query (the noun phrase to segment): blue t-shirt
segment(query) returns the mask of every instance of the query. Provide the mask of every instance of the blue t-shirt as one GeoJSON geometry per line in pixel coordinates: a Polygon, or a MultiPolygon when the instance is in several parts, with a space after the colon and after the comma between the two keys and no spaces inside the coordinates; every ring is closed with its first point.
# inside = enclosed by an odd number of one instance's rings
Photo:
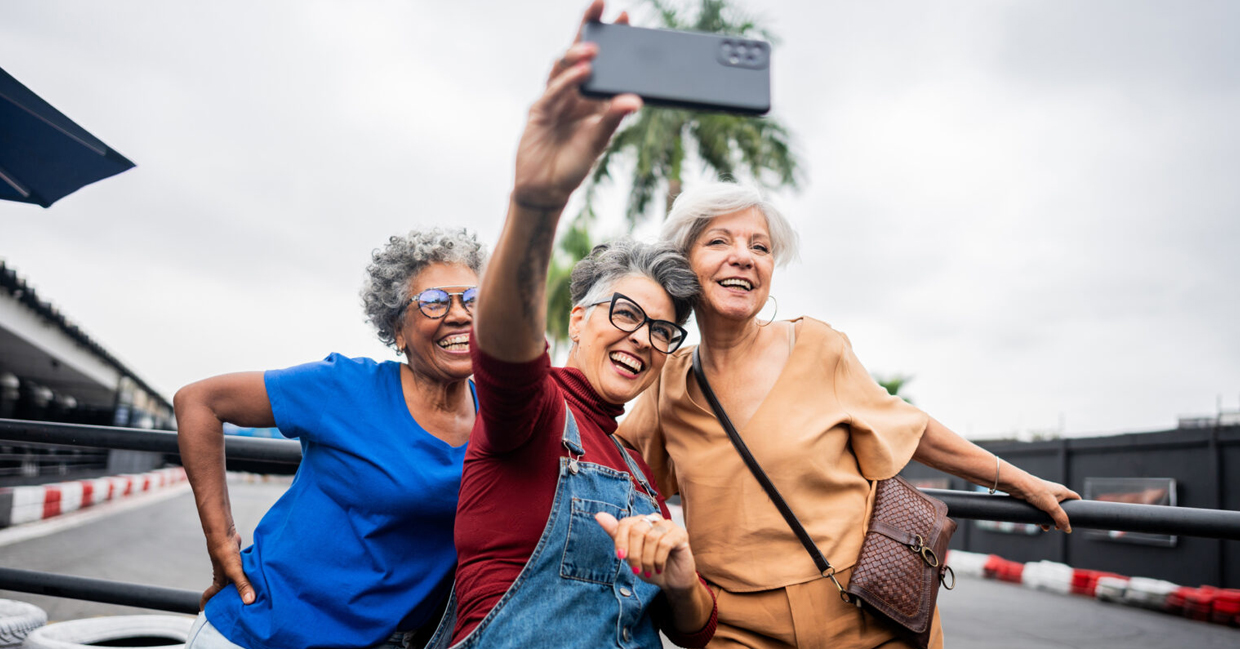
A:
{"type": "Polygon", "coordinates": [[[304,457],[290,487],[259,522],[252,545],[241,552],[244,569],[258,596],[253,604],[244,605],[232,584],[210,599],[205,610],[209,621],[228,639],[247,648],[370,647],[385,640],[394,632],[424,625],[449,591],[456,559],[453,531],[465,446],[453,447],[425,431],[412,417],[404,400],[398,363],[349,358],[333,353],[323,361],[265,373],[265,384],[279,430],[286,436],[300,440],[304,457]]]}

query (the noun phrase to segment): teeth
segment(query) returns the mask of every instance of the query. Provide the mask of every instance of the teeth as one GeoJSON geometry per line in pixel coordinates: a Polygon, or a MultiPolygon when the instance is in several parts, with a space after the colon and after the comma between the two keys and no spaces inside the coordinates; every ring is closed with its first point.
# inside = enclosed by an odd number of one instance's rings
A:
{"type": "Polygon", "coordinates": [[[638,360],[628,355],[617,352],[613,352],[608,356],[611,360],[625,366],[630,369],[635,373],[640,373],[643,368],[643,364],[638,360]]]}
{"type": "Polygon", "coordinates": [[[439,340],[437,344],[442,348],[452,351],[464,351],[469,349],[469,334],[457,334],[451,335],[439,340]]]}
{"type": "Polygon", "coordinates": [[[722,286],[733,286],[747,290],[752,290],[752,284],[747,280],[739,278],[731,278],[722,280],[718,283],[722,286]]]}

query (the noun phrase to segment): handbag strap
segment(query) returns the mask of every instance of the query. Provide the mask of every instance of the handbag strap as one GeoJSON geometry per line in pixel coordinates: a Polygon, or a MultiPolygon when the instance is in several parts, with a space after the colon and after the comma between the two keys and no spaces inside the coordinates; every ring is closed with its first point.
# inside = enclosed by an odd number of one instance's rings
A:
{"type": "Polygon", "coordinates": [[[810,535],[800,522],[754,457],[736,430],[713,391],[701,366],[699,347],[693,350],[692,367],[699,386],[729,438],[755,477],[810,555],[822,575],[830,578],[839,585],[834,576],[834,569],[818,548],[810,535]]]}

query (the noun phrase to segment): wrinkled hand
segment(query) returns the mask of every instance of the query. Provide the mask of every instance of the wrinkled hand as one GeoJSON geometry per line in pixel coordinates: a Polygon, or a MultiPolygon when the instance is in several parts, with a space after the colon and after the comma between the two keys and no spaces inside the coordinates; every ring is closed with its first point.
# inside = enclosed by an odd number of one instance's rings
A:
{"type": "Polygon", "coordinates": [[[244,572],[240,552],[242,539],[235,528],[231,528],[226,537],[213,541],[208,538],[208,551],[212,562],[213,578],[211,586],[203,592],[200,602],[200,609],[204,608],[207,601],[230,583],[235,584],[244,604],[252,604],[256,597],[255,592],[244,572]]]}
{"type": "MultiPolygon", "coordinates": [[[[599,51],[595,44],[581,42],[580,30],[574,43],[554,65],[544,93],[532,106],[518,148],[513,199],[523,207],[553,209],[563,207],[571,193],[579,186],[625,116],[641,108],[641,99],[633,94],[618,95],[609,100],[595,100],[584,98],[577,89],[591,73],[591,62],[599,51]]],[[[582,24],[600,19],[603,11],[603,0],[596,0],[586,12],[582,24]]],[[[616,23],[628,24],[627,14],[622,13],[616,23]]]]}
{"type": "MultiPolygon", "coordinates": [[[[1016,488],[1009,492],[1013,496],[1025,501],[1050,515],[1054,522],[1054,528],[1071,534],[1071,528],[1069,519],[1059,503],[1066,500],[1080,500],[1080,495],[1061,484],[1042,479],[1029,474],[1016,488]]],[[[1046,531],[1050,529],[1050,525],[1042,525],[1042,529],[1046,531]]]]}
{"type": "Polygon", "coordinates": [[[690,592],[699,585],[695,561],[688,542],[687,532],[671,520],[660,518],[655,522],[645,516],[634,516],[619,520],[607,513],[597,513],[594,518],[612,538],[615,545],[617,557],[626,561],[633,571],[645,581],[673,593],[690,592]]]}

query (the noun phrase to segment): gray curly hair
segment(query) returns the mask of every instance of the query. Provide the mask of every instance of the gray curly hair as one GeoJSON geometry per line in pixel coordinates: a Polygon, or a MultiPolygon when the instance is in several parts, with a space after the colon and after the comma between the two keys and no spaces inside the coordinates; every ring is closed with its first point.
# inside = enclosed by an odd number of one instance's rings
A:
{"type": "Polygon", "coordinates": [[[611,297],[615,283],[625,277],[635,275],[647,277],[662,287],[672,300],[677,324],[683,325],[687,320],[694,304],[700,296],[701,288],[695,273],[684,256],[668,243],[645,244],[625,238],[595,247],[591,253],[574,266],[570,281],[570,295],[573,305],[588,308],[611,297]]]}
{"type": "Polygon", "coordinates": [[[476,236],[463,229],[444,229],[436,227],[428,230],[412,230],[405,236],[393,235],[384,247],[373,250],[371,255],[372,261],[366,268],[367,276],[360,294],[367,321],[374,327],[381,342],[388,346],[396,346],[395,335],[399,320],[410,299],[410,280],[431,264],[440,263],[465,265],[480,276],[487,260],[487,252],[476,236]]]}

